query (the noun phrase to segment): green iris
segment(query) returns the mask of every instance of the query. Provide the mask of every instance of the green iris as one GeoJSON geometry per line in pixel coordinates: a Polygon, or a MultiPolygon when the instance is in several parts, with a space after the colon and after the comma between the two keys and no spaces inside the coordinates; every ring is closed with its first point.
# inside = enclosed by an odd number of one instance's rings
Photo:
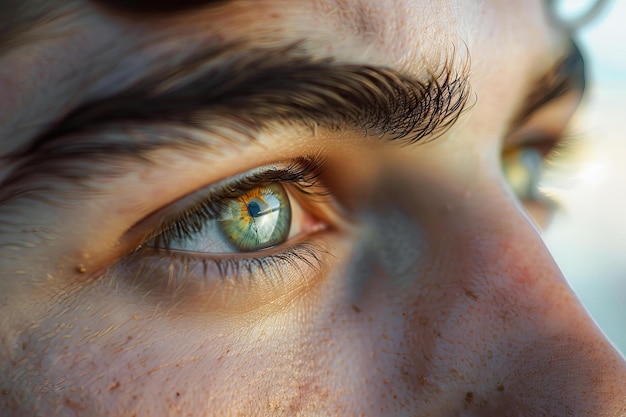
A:
{"type": "Polygon", "coordinates": [[[258,187],[251,190],[239,197],[228,201],[225,205],[222,214],[217,221],[224,236],[237,250],[250,252],[260,250],[283,243],[288,238],[291,221],[291,209],[288,197],[282,185],[275,183],[258,187]]]}

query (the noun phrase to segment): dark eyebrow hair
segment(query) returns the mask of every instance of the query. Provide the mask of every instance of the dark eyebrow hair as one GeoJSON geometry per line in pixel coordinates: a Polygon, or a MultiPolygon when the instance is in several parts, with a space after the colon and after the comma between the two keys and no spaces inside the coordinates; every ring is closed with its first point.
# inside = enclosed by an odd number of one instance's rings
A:
{"type": "MultiPolygon", "coordinates": [[[[73,133],[89,131],[123,122],[138,124],[171,122],[210,131],[211,125],[225,119],[238,125],[240,131],[257,132],[275,122],[299,122],[312,127],[320,126],[338,130],[349,128],[369,135],[391,140],[402,139],[410,143],[441,133],[456,121],[466,106],[470,92],[466,66],[456,72],[451,62],[446,62],[439,71],[429,73],[425,81],[416,80],[391,69],[338,62],[328,59],[315,59],[299,52],[298,46],[293,46],[253,51],[222,48],[195,56],[164,72],[148,78],[117,94],[85,104],[68,115],[49,131],[35,140],[26,154],[35,154],[44,147],[48,156],[53,149],[56,139],[73,133]]],[[[90,147],[89,152],[113,153],[120,151],[131,153],[154,148],[148,143],[134,141],[125,149],[103,142],[100,149],[90,147]]],[[[189,138],[173,138],[171,146],[181,146],[177,142],[189,138]]],[[[71,147],[77,152],[81,147],[78,141],[71,147]]],[[[158,147],[169,145],[160,140],[158,147]]]]}
{"type": "Polygon", "coordinates": [[[514,120],[513,126],[516,127],[521,125],[533,114],[547,105],[572,92],[580,92],[581,98],[585,90],[586,82],[586,75],[584,59],[580,50],[575,42],[571,40],[570,45],[565,55],[545,74],[541,78],[537,80],[533,88],[527,96],[523,105],[514,120]]]}
{"type": "Polygon", "coordinates": [[[95,4],[104,6],[104,7],[118,11],[135,14],[150,15],[168,14],[180,12],[187,12],[193,9],[210,6],[219,6],[230,2],[230,0],[90,0],[95,4]]]}

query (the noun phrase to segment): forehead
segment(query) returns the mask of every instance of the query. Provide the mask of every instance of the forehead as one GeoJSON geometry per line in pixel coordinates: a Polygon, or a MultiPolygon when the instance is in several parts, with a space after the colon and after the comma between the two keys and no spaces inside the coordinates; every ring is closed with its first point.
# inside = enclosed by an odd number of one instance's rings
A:
{"type": "Polygon", "coordinates": [[[166,27],[178,36],[190,37],[199,36],[223,42],[245,39],[260,46],[267,44],[271,46],[285,42],[301,41],[305,48],[314,54],[335,56],[346,60],[359,61],[375,65],[406,66],[416,65],[426,59],[431,60],[467,48],[474,54],[487,55],[491,51],[503,52],[500,46],[507,45],[507,54],[545,53],[553,34],[547,21],[543,2],[539,0],[525,0],[513,2],[494,0],[435,1],[425,0],[304,0],[300,1],[280,0],[230,1],[202,7],[174,16],[129,14],[121,9],[104,9],[134,27],[140,26],[159,32],[166,27]]]}

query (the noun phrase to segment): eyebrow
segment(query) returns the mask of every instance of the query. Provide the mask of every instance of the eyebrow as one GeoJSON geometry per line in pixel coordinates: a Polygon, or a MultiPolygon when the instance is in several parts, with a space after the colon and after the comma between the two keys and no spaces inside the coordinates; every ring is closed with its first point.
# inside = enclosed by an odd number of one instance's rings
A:
{"type": "MultiPolygon", "coordinates": [[[[391,69],[337,62],[330,59],[316,59],[301,52],[296,44],[287,47],[252,51],[234,47],[225,47],[198,54],[173,67],[152,76],[114,95],[83,105],[61,120],[52,129],[35,140],[26,154],[36,154],[43,148],[49,156],[56,148],[57,138],[123,123],[139,125],[169,122],[178,125],[184,125],[210,132],[211,126],[225,120],[231,125],[235,122],[241,131],[258,132],[275,122],[300,123],[314,127],[325,127],[336,130],[350,129],[388,140],[404,140],[411,143],[440,134],[457,120],[467,103],[470,92],[466,67],[457,68],[448,60],[439,70],[430,72],[424,81],[414,79],[391,69]]],[[[173,138],[170,142],[159,137],[153,144],[148,137],[120,147],[101,139],[99,149],[96,142],[90,141],[88,153],[137,153],[163,146],[183,147],[190,137],[173,138]]],[[[62,140],[64,151],[80,151],[81,145],[79,140],[69,146],[67,140],[62,140]]]]}
{"type": "Polygon", "coordinates": [[[94,3],[113,10],[127,13],[140,14],[144,16],[147,14],[150,15],[166,14],[181,12],[185,12],[202,7],[213,6],[219,6],[230,2],[230,0],[90,0],[94,3]]]}
{"type": "Polygon", "coordinates": [[[572,92],[578,92],[581,98],[585,90],[586,82],[586,75],[584,58],[577,44],[571,39],[566,53],[556,63],[550,70],[537,80],[529,94],[527,95],[523,105],[513,120],[512,126],[515,128],[523,124],[532,115],[549,104],[572,92]]]}

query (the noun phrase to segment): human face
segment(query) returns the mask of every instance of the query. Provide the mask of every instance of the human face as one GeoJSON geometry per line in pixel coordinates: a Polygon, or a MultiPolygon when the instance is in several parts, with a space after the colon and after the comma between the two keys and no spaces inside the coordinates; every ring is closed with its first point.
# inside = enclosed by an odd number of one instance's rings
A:
{"type": "Polygon", "coordinates": [[[32,1],[4,3],[0,12],[12,20],[0,29],[0,148],[2,152],[0,200],[0,336],[0,407],[3,415],[233,416],[237,415],[508,416],[626,415],[626,367],[572,294],[541,240],[536,220],[549,216],[550,207],[531,190],[514,195],[501,168],[503,160],[524,150],[536,156],[553,148],[582,96],[581,63],[566,32],[549,17],[542,1],[444,1],[408,0],[228,1],[175,13],[137,13],[87,1],[32,1]],[[255,235],[249,227],[257,219],[267,219],[255,235]],[[224,214],[233,207],[241,218],[224,214]]]}

